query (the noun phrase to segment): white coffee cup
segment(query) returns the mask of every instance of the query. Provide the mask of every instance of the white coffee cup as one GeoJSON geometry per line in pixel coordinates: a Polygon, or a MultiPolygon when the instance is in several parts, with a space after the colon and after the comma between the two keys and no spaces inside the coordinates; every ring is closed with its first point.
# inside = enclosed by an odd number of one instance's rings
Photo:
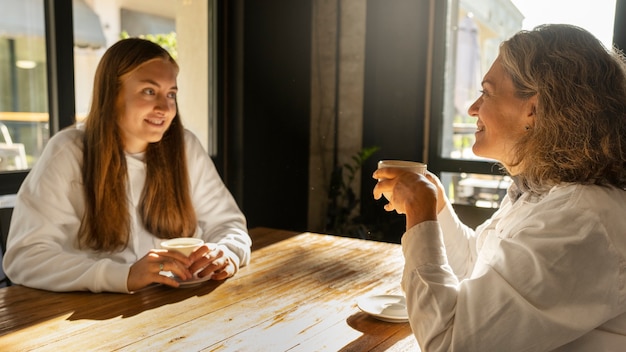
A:
{"type": "Polygon", "coordinates": [[[177,251],[185,255],[185,256],[189,256],[193,251],[202,246],[204,243],[203,239],[188,237],[182,237],[166,240],[161,242],[161,248],[169,250],[177,251]]]}
{"type": "MultiPolygon", "coordinates": [[[[425,174],[428,165],[420,162],[401,160],[380,160],[378,163],[378,169],[387,168],[400,168],[405,170],[409,172],[420,174],[425,174]]],[[[390,201],[391,199],[391,193],[387,192],[382,193],[386,199],[390,201]]]]}

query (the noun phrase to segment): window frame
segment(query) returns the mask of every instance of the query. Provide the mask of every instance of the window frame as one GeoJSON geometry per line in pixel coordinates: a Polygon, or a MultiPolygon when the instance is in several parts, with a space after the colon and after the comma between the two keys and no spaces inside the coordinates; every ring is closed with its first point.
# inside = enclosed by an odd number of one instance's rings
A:
{"type": "MultiPolygon", "coordinates": [[[[42,0],[44,4],[44,13],[46,48],[46,63],[48,87],[48,107],[50,131],[50,137],[60,130],[73,124],[75,115],[74,90],[74,65],[73,48],[74,44],[73,31],[73,13],[72,0],[42,0]]],[[[0,195],[16,193],[30,170],[10,171],[0,173],[0,195]]]]}
{"type": "Polygon", "coordinates": [[[439,176],[442,172],[473,173],[497,175],[502,175],[496,162],[488,161],[455,159],[441,156],[444,124],[443,114],[444,106],[446,60],[436,59],[446,57],[446,43],[449,17],[448,12],[448,1],[435,1],[434,5],[432,48],[432,52],[429,72],[432,72],[430,104],[430,112],[428,116],[426,132],[427,150],[427,158],[430,170],[439,176]]]}
{"type": "MultiPolygon", "coordinates": [[[[76,112],[75,95],[73,0],[41,0],[44,5],[44,21],[46,48],[46,63],[48,96],[49,134],[50,138],[57,132],[74,124],[76,112]]],[[[223,119],[222,115],[218,84],[222,78],[219,74],[220,62],[218,54],[214,54],[209,82],[213,97],[213,108],[210,112],[215,120],[213,128],[216,130],[210,135],[215,139],[211,142],[215,155],[211,155],[219,171],[223,170],[223,153],[224,149],[222,137],[223,119]]],[[[4,171],[0,173],[0,195],[17,193],[22,183],[30,171],[31,170],[4,171]]],[[[209,4],[211,11],[210,24],[213,28],[213,47],[209,50],[220,50],[217,37],[221,6],[217,0],[213,0],[209,4]]]]}
{"type": "MultiPolygon", "coordinates": [[[[426,144],[426,153],[430,171],[441,177],[442,172],[461,173],[470,173],[490,175],[505,175],[496,161],[490,161],[455,159],[442,156],[443,126],[444,120],[443,116],[444,106],[445,78],[446,60],[436,58],[445,58],[446,52],[446,39],[450,18],[448,12],[448,3],[458,4],[458,1],[434,1],[434,16],[432,27],[432,41],[431,68],[432,76],[430,86],[431,95],[429,101],[431,110],[427,113],[426,144]]],[[[613,41],[616,46],[622,50],[626,50],[626,35],[623,30],[626,26],[626,0],[616,0],[616,6],[614,24],[614,34],[613,41]]]]}

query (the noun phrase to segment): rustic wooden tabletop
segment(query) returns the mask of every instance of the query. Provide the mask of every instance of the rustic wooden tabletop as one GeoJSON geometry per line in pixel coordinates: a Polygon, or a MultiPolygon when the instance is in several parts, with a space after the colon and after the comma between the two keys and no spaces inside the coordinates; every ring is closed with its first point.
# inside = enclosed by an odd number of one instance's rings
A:
{"type": "Polygon", "coordinates": [[[164,286],[153,286],[133,294],[75,292],[56,293],[15,286],[0,289],[0,351],[48,350],[63,351],[72,350],[91,351],[95,350],[218,351],[420,351],[408,323],[385,322],[361,311],[357,305],[358,298],[387,294],[401,295],[400,283],[403,261],[400,245],[310,233],[298,233],[257,227],[250,231],[254,243],[251,264],[241,269],[234,277],[222,282],[208,281],[195,286],[175,289],[164,286]]]}

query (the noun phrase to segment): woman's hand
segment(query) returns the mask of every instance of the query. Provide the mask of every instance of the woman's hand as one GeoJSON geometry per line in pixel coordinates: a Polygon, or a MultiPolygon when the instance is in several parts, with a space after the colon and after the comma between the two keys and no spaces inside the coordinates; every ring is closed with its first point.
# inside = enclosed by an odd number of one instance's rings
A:
{"type": "Polygon", "coordinates": [[[163,271],[168,271],[183,280],[192,279],[192,272],[188,269],[192,262],[185,256],[179,252],[162,249],[153,249],[142,258],[131,266],[127,282],[128,291],[135,291],[143,288],[153,283],[159,283],[178,288],[179,284],[175,279],[159,274],[163,271]]]}
{"type": "Polygon", "coordinates": [[[237,270],[235,262],[229,258],[219,246],[212,248],[205,244],[194,251],[189,257],[191,264],[188,270],[192,273],[197,273],[197,277],[204,277],[208,275],[212,275],[211,279],[216,280],[223,280],[234,275],[237,270]]]}
{"type": "Polygon", "coordinates": [[[389,203],[385,205],[385,210],[390,211],[394,210],[400,214],[406,214],[406,230],[424,221],[436,220],[438,212],[445,207],[446,201],[442,186],[438,179],[432,174],[428,172],[424,175],[408,172],[398,168],[380,168],[374,172],[373,177],[379,181],[373,191],[374,199],[380,199],[383,193],[390,195],[389,203]]]}

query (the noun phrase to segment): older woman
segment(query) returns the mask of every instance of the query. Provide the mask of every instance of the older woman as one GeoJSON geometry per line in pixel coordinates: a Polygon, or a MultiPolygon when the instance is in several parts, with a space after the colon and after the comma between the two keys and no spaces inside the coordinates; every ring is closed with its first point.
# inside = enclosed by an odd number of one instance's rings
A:
{"type": "Polygon", "coordinates": [[[606,50],[599,41],[583,29],[566,25],[547,25],[520,32],[501,45],[499,55],[484,78],[482,94],[468,110],[478,120],[474,154],[498,160],[515,181],[498,211],[474,231],[460,222],[445,196],[440,183],[432,174],[423,176],[392,169],[377,170],[372,177],[380,180],[373,191],[378,200],[383,192],[393,192],[386,210],[406,214],[407,229],[401,240],[406,261],[402,284],[406,294],[411,327],[423,351],[623,351],[626,345],[626,74],[623,55],[606,50]]]}
{"type": "Polygon", "coordinates": [[[234,275],[238,268],[249,263],[251,241],[246,228],[246,220],[219,176],[210,158],[194,135],[183,127],[177,108],[177,82],[178,66],[166,50],[147,40],[132,38],[117,42],[105,52],[96,72],[91,109],[86,122],[57,133],[48,143],[41,157],[25,180],[18,193],[10,230],[4,263],[5,271],[14,283],[54,291],[88,290],[93,291],[131,292],[155,283],[178,287],[181,282],[195,277],[222,280],[234,275]],[[218,245],[204,245],[189,256],[159,248],[160,240],[175,237],[198,237],[218,245]],[[163,274],[169,272],[178,278],[163,274]]]}

